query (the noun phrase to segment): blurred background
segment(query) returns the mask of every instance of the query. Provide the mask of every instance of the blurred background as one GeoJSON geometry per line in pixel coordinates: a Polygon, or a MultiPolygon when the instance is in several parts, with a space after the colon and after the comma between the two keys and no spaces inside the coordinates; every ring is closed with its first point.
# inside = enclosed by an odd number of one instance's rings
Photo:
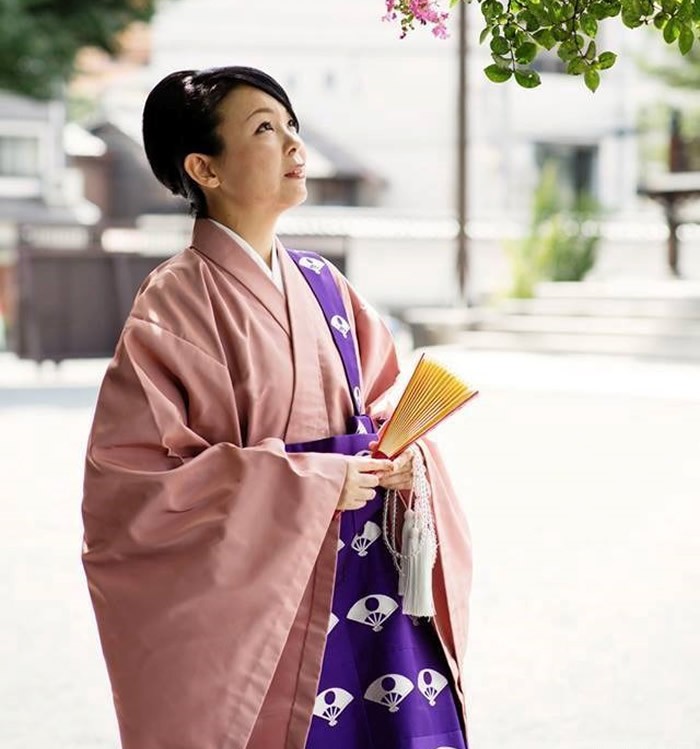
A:
{"type": "Polygon", "coordinates": [[[116,749],[119,745],[110,692],[80,561],[82,460],[99,383],[138,285],[153,267],[188,245],[192,220],[150,173],[142,149],[139,123],[145,95],[160,78],[176,69],[242,64],[260,67],[279,79],[295,105],[307,146],[308,203],[281,219],[280,234],[288,246],[317,250],[331,258],[392,325],[406,368],[425,347],[481,390],[481,395],[437,432],[472,526],[475,566],[467,676],[471,746],[476,749],[645,749],[699,747],[700,549],[696,503],[700,490],[700,53],[670,53],[655,33],[606,21],[598,43],[621,54],[593,95],[550,54],[537,59],[544,85],[532,91],[489,82],[481,72],[491,57],[478,43],[479,7],[465,13],[466,57],[454,11],[447,41],[420,30],[400,40],[397,26],[382,22],[382,0],[319,1],[164,0],[160,3],[71,4],[71,13],[39,16],[6,1],[0,11],[0,212],[0,495],[5,523],[0,552],[3,611],[0,644],[0,745],[5,749],[116,749]]]}

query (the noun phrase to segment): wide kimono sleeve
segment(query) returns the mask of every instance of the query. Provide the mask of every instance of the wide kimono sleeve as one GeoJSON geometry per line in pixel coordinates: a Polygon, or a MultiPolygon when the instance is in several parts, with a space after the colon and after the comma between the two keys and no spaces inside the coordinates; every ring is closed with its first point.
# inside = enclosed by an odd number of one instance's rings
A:
{"type": "Polygon", "coordinates": [[[124,749],[207,749],[244,746],[247,733],[254,723],[330,525],[344,484],[347,459],[335,454],[287,454],[281,438],[267,439],[253,446],[241,446],[241,416],[236,412],[229,369],[201,349],[151,322],[133,318],[128,321],[100,391],[87,453],[83,503],[84,533],[83,561],[112,687],[124,749]],[[197,425],[223,421],[230,425],[230,440],[211,443],[197,425]]]}
{"type": "MultiPolygon", "coordinates": [[[[472,547],[470,530],[464,509],[454,489],[453,483],[438,447],[428,436],[417,441],[425,461],[430,485],[439,546],[438,561],[434,569],[433,587],[439,627],[460,668],[463,664],[466,654],[469,618],[469,600],[472,581],[472,547]]],[[[352,309],[362,370],[368,412],[379,424],[390,416],[401,394],[396,382],[400,372],[398,359],[391,334],[381,317],[357,292],[347,281],[339,277],[346,304],[352,309]]]]}

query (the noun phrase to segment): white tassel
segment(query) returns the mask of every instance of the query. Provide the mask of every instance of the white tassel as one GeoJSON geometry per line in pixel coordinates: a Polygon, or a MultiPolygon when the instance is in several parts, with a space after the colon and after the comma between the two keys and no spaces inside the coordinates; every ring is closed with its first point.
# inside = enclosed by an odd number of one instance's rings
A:
{"type": "Polygon", "coordinates": [[[399,574],[398,591],[402,598],[402,610],[404,614],[416,617],[430,617],[435,615],[432,585],[432,573],[437,555],[437,542],[430,504],[430,489],[427,479],[425,468],[417,447],[413,446],[408,448],[414,452],[413,472],[414,478],[411,499],[416,501],[405,510],[403,523],[401,553],[396,549],[393,541],[395,536],[396,522],[397,492],[388,491],[384,511],[384,540],[393,558],[399,574]],[[389,506],[393,504],[393,531],[390,538],[387,520],[389,506]]]}

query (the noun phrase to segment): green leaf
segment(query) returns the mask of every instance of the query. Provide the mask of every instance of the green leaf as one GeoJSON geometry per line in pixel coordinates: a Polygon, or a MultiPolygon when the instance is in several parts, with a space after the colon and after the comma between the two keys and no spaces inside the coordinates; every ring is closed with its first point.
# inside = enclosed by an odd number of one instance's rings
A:
{"type": "Polygon", "coordinates": [[[578,52],[575,45],[573,41],[568,40],[561,43],[557,51],[557,54],[562,61],[567,62],[577,56],[578,52]]]}
{"type": "Polygon", "coordinates": [[[499,65],[493,64],[484,68],[484,73],[490,81],[497,83],[503,83],[510,79],[512,73],[511,69],[500,67],[499,65]]]}
{"type": "Polygon", "coordinates": [[[683,21],[691,21],[693,13],[693,0],[682,0],[681,6],[679,10],[676,15],[676,17],[683,21]]]}
{"type": "Polygon", "coordinates": [[[491,31],[491,27],[487,26],[481,31],[479,38],[479,44],[483,44],[484,42],[488,37],[491,31]]]}
{"type": "Polygon", "coordinates": [[[599,20],[603,20],[608,17],[608,12],[606,7],[604,3],[598,2],[594,2],[589,8],[589,12],[595,19],[599,20]]]}
{"type": "Polygon", "coordinates": [[[595,41],[591,41],[589,44],[584,56],[587,60],[591,61],[595,58],[597,53],[597,49],[595,41]]]}
{"type": "Polygon", "coordinates": [[[580,20],[580,24],[582,29],[586,35],[592,38],[596,36],[598,28],[598,23],[595,17],[589,14],[584,14],[580,20]]]}
{"type": "Polygon", "coordinates": [[[493,53],[500,55],[506,55],[510,50],[510,44],[505,38],[501,37],[494,37],[490,43],[490,47],[493,53]]]}
{"type": "Polygon", "coordinates": [[[542,83],[539,75],[536,71],[530,70],[515,70],[515,78],[517,82],[521,87],[530,89],[538,86],[542,83]]]}
{"type": "Polygon", "coordinates": [[[532,42],[525,42],[518,47],[515,52],[516,61],[520,64],[526,65],[533,61],[537,54],[537,45],[532,42]]]}
{"type": "Polygon", "coordinates": [[[584,76],[585,85],[593,92],[597,91],[600,81],[600,76],[597,70],[589,68],[586,72],[584,76]]]}
{"type": "Polygon", "coordinates": [[[692,17],[694,21],[700,21],[700,0],[693,0],[693,4],[692,17]]]}
{"type": "Polygon", "coordinates": [[[552,28],[552,35],[554,36],[555,40],[559,42],[563,42],[567,39],[569,35],[567,30],[562,26],[556,26],[552,28]]]}
{"type": "Polygon", "coordinates": [[[654,17],[653,22],[654,26],[658,29],[662,29],[668,20],[669,17],[661,11],[654,17]]]}
{"type": "Polygon", "coordinates": [[[598,65],[601,70],[611,68],[615,64],[617,57],[615,53],[608,51],[602,52],[599,57],[598,65]]]}
{"type": "Polygon", "coordinates": [[[533,34],[534,39],[536,40],[538,44],[548,50],[552,49],[556,43],[556,40],[551,30],[549,29],[541,29],[533,34]]]}
{"type": "Polygon", "coordinates": [[[676,9],[677,5],[677,0],[662,0],[661,5],[664,12],[669,16],[673,14],[676,9]]]}
{"type": "Polygon", "coordinates": [[[571,75],[580,75],[584,73],[588,70],[588,65],[585,60],[578,57],[568,63],[567,68],[567,73],[571,75]]]}
{"type": "Polygon", "coordinates": [[[503,68],[510,69],[511,63],[511,59],[501,56],[493,54],[491,56],[495,64],[499,67],[503,68]]]}
{"type": "Polygon", "coordinates": [[[526,11],[520,15],[520,22],[525,25],[526,29],[531,32],[536,30],[540,28],[540,22],[533,12],[526,11]]]}
{"type": "Polygon", "coordinates": [[[629,28],[636,28],[642,25],[642,21],[639,16],[639,15],[632,13],[623,10],[621,17],[623,24],[629,28]]]}
{"type": "Polygon", "coordinates": [[[672,17],[665,26],[663,32],[663,36],[665,41],[670,44],[674,42],[680,35],[682,27],[679,21],[672,17]]]}
{"type": "Polygon", "coordinates": [[[679,40],[679,49],[682,55],[686,55],[691,49],[694,43],[695,37],[692,28],[688,25],[684,25],[680,31],[679,40]]]}
{"type": "Polygon", "coordinates": [[[507,39],[512,40],[516,35],[518,30],[516,26],[512,25],[507,25],[504,29],[504,35],[507,39]]]}

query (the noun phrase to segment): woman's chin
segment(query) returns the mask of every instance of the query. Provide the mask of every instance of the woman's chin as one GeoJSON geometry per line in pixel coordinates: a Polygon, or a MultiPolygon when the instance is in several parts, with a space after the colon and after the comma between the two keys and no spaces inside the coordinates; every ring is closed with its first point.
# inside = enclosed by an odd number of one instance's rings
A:
{"type": "Polygon", "coordinates": [[[301,183],[294,192],[295,194],[289,196],[288,200],[286,202],[285,209],[293,208],[302,204],[305,202],[308,196],[308,191],[305,184],[301,183]]]}

